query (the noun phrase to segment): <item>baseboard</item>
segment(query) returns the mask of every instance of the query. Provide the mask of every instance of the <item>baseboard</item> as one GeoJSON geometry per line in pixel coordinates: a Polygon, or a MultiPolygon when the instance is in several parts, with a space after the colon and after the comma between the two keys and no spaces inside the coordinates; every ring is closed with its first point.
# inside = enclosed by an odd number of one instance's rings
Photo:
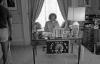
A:
{"type": "Polygon", "coordinates": [[[30,43],[26,44],[25,41],[11,41],[10,45],[13,46],[21,46],[30,45],[30,43]]]}

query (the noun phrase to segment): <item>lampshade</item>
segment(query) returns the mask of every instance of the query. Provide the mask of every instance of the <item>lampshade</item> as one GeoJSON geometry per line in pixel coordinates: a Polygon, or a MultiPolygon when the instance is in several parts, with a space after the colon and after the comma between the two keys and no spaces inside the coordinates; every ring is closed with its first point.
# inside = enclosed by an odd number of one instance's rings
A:
{"type": "Polygon", "coordinates": [[[73,21],[85,21],[85,7],[69,7],[68,10],[68,18],[66,19],[73,21]]]}

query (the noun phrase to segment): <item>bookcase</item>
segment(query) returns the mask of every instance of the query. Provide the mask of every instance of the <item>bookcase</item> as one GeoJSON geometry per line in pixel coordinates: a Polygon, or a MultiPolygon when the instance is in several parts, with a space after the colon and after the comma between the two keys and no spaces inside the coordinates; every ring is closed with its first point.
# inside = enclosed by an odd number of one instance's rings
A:
{"type": "Polygon", "coordinates": [[[83,35],[83,44],[89,51],[97,54],[98,53],[100,53],[100,51],[97,50],[100,50],[100,25],[98,29],[94,29],[94,23],[95,23],[94,19],[96,18],[100,18],[100,15],[87,15],[86,22],[84,24],[84,28],[83,32],[84,30],[83,35]]]}
{"type": "Polygon", "coordinates": [[[92,19],[94,19],[96,15],[87,15],[86,18],[86,20],[84,24],[83,37],[83,44],[90,52],[94,52],[94,47],[95,41],[94,38],[95,40],[94,35],[95,35],[94,32],[94,27],[93,29],[94,24],[94,20],[92,19]]]}

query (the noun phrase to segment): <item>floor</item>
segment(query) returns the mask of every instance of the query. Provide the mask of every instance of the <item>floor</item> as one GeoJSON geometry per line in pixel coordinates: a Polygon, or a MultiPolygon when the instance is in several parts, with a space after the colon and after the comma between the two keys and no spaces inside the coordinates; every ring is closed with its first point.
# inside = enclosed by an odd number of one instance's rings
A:
{"type": "MultiPolygon", "coordinates": [[[[74,54],[56,54],[52,55],[50,54],[46,54],[46,51],[42,49],[44,48],[41,48],[44,46],[38,46],[37,49],[38,49],[36,57],[36,64],[77,64],[77,53],[75,53],[75,49],[73,53],[74,54]]],[[[31,46],[13,46],[12,48],[11,46],[12,56],[13,64],[33,64],[33,61],[32,48],[31,46]]],[[[85,51],[84,55],[85,56],[81,58],[81,60],[80,64],[100,64],[100,56],[98,55],[93,54],[86,49],[84,49],[84,53],[85,51]]]]}
{"type": "MultiPolygon", "coordinates": [[[[77,55],[73,54],[53,54],[55,55],[50,54],[46,54],[46,52],[47,51],[43,50],[43,46],[39,46],[37,47],[38,51],[37,49],[36,62],[36,64],[77,64],[77,55]]],[[[12,52],[13,60],[13,64],[33,64],[33,58],[32,51],[32,47],[30,46],[21,47],[19,46],[20,47],[15,47],[11,50],[14,50],[12,52]]]]}

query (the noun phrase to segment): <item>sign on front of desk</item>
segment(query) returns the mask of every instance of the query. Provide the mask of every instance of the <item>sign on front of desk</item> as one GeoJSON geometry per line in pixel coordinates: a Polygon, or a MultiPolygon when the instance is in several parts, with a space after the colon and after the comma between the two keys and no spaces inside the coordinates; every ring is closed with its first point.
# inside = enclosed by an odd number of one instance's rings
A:
{"type": "Polygon", "coordinates": [[[54,54],[67,53],[69,52],[69,41],[47,41],[47,54],[54,54]]]}

